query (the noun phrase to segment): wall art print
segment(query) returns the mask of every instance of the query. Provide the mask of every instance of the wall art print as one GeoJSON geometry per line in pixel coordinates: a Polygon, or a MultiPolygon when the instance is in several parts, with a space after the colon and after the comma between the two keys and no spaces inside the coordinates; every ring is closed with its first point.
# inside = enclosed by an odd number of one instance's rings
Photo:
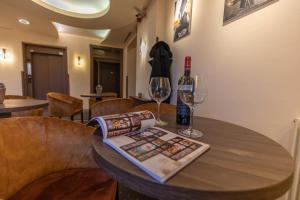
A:
{"type": "Polygon", "coordinates": [[[191,33],[191,29],[192,9],[192,0],[176,0],[175,3],[174,23],[174,41],[176,41],[182,38],[183,38],[191,33]]]}
{"type": "Polygon", "coordinates": [[[224,12],[223,23],[225,24],[233,21],[251,13],[257,10],[258,9],[264,8],[266,6],[278,0],[225,0],[224,12]]]}

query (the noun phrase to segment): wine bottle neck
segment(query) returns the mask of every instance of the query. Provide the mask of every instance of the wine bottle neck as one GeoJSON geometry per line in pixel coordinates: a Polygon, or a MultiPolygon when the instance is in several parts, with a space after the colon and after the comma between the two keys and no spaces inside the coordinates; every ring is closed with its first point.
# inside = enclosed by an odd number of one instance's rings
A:
{"type": "Polygon", "coordinates": [[[190,71],[191,71],[189,66],[188,68],[186,67],[185,66],[184,75],[185,76],[190,76],[190,71]]]}

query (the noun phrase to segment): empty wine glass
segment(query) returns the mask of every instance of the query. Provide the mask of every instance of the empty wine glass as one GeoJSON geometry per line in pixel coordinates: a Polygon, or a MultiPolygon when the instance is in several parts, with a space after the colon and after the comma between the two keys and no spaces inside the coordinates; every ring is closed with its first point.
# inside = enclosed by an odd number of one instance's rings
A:
{"type": "Polygon", "coordinates": [[[160,120],[160,104],[164,101],[170,96],[171,92],[171,88],[170,83],[168,78],[164,77],[153,77],[150,82],[148,90],[150,96],[153,100],[157,102],[158,106],[156,122],[156,125],[161,126],[167,125],[167,122],[160,120]]]}
{"type": "Polygon", "coordinates": [[[196,106],[204,102],[205,99],[207,95],[207,91],[205,85],[204,78],[202,77],[196,76],[194,77],[190,77],[183,80],[179,83],[179,88],[178,93],[179,91],[179,96],[183,103],[185,103],[190,109],[190,124],[188,128],[186,129],[181,129],[177,132],[181,135],[192,138],[198,138],[204,135],[201,131],[193,129],[193,113],[196,106]]]}

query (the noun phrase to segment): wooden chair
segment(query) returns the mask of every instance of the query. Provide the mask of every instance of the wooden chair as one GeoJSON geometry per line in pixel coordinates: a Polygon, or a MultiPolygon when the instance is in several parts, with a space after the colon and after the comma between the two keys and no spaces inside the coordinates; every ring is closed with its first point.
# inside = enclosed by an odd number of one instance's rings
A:
{"type": "Polygon", "coordinates": [[[59,199],[94,200],[98,199],[105,200],[113,200],[116,192],[116,182],[107,175],[98,167],[93,158],[91,145],[94,129],[79,123],[53,118],[36,117],[7,118],[0,120],[0,139],[1,143],[6,145],[0,145],[0,199],[19,200],[37,200],[46,199],[50,200],[59,199]]]}
{"type": "Polygon", "coordinates": [[[91,106],[91,115],[92,117],[99,116],[115,114],[124,113],[128,112],[132,107],[134,103],[132,99],[120,98],[116,99],[114,99],[101,101],[96,103],[91,106]]]}
{"type": "MultiPolygon", "coordinates": [[[[157,103],[145,103],[147,104],[142,104],[134,107],[131,109],[129,109],[133,112],[141,111],[146,110],[153,112],[154,115],[157,115],[157,103]]],[[[169,114],[176,115],[176,106],[174,105],[163,103],[160,106],[160,114],[169,114]]]]}
{"type": "Polygon", "coordinates": [[[74,116],[80,113],[81,115],[81,121],[83,124],[83,101],[80,99],[70,96],[61,93],[51,92],[47,94],[47,96],[49,103],[49,108],[48,106],[50,116],[55,117],[60,117],[58,118],[65,117],[70,117],[72,121],[74,120],[74,116]]]}
{"type": "MultiPolygon", "coordinates": [[[[17,112],[12,112],[12,117],[18,117],[35,116],[43,116],[44,109],[43,108],[39,108],[37,109],[29,110],[17,112]]],[[[33,98],[28,96],[12,95],[5,95],[5,99],[33,99],[33,98]]]]}
{"type": "Polygon", "coordinates": [[[114,99],[118,98],[118,94],[113,92],[103,92],[102,95],[102,100],[107,100],[114,99]]]}
{"type": "MultiPolygon", "coordinates": [[[[113,92],[103,92],[101,96],[102,96],[102,100],[107,100],[116,99],[118,98],[118,94],[113,92]]],[[[89,108],[91,108],[91,106],[97,102],[96,98],[90,98],[89,101],[89,108]]]]}

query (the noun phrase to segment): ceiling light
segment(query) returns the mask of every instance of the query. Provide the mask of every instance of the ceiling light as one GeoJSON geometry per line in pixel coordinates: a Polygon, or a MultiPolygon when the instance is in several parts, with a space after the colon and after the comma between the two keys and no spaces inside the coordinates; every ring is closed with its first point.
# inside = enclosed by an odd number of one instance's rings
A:
{"type": "Polygon", "coordinates": [[[43,7],[55,12],[72,17],[83,18],[97,18],[102,16],[106,14],[108,11],[110,7],[110,0],[88,0],[90,1],[84,0],[33,0],[32,1],[38,4],[43,7]]]}
{"type": "Polygon", "coordinates": [[[30,23],[31,22],[25,19],[22,19],[22,18],[18,20],[19,22],[20,23],[25,25],[29,25],[30,23]]]}

